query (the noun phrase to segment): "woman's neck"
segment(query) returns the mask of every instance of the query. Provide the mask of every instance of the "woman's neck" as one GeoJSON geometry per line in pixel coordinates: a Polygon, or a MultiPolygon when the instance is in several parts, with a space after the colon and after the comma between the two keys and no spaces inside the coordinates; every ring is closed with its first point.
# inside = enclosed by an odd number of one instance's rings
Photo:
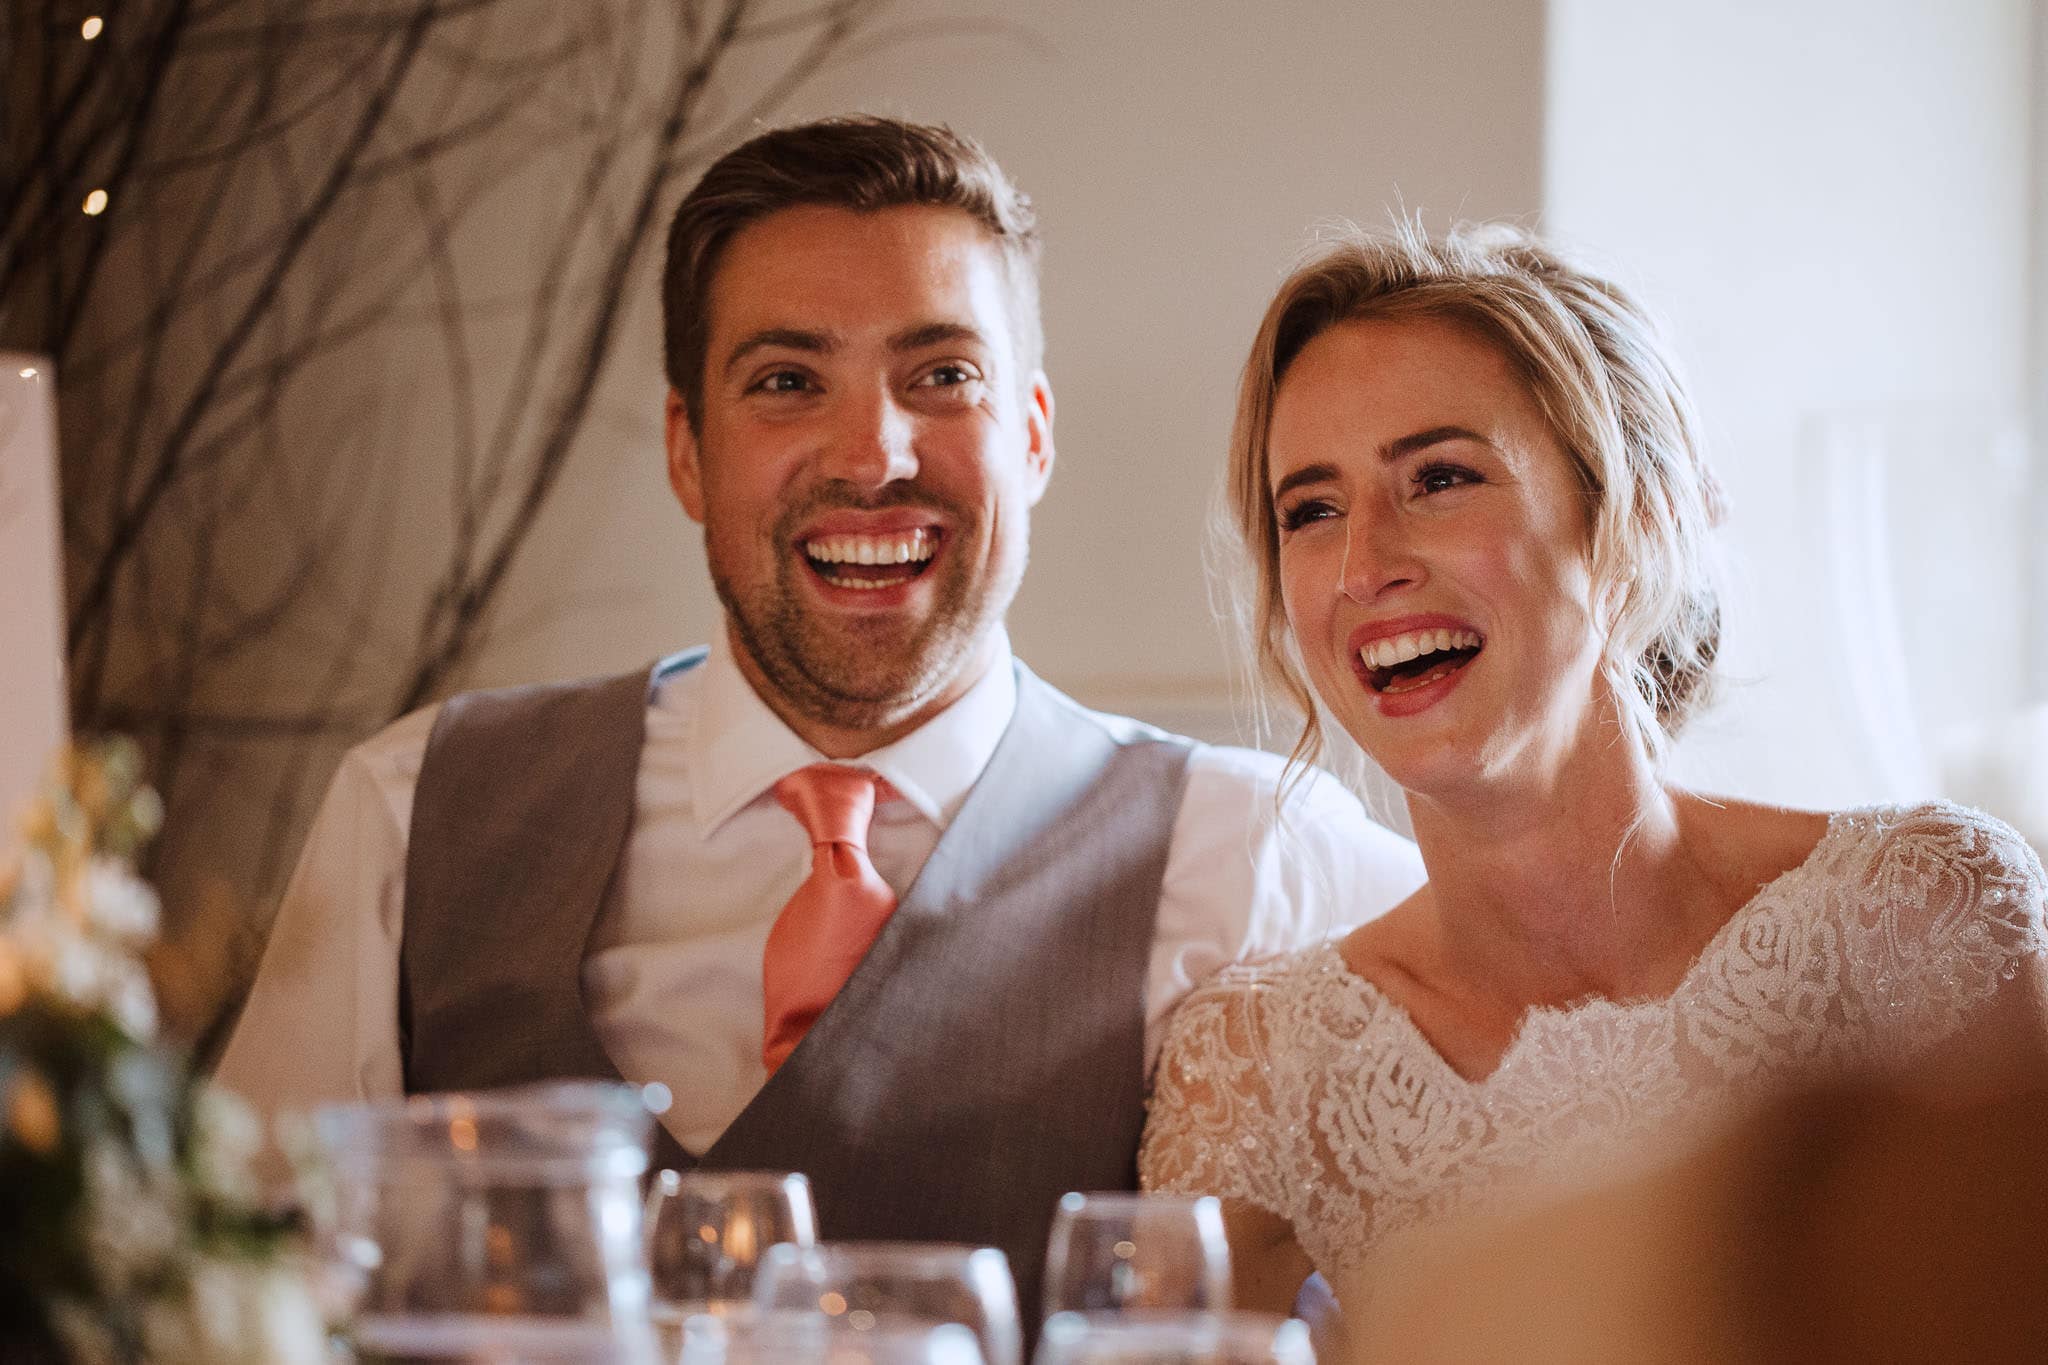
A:
{"type": "Polygon", "coordinates": [[[1727,915],[1727,898],[1688,847],[1681,797],[1663,783],[1641,746],[1627,740],[1578,746],[1548,771],[1476,791],[1434,797],[1410,794],[1410,814],[1430,878],[1427,892],[1434,912],[1435,974],[1459,993],[1477,993],[1501,1005],[1562,1004],[1589,996],[1626,999],[1668,993],[1727,915]]]}

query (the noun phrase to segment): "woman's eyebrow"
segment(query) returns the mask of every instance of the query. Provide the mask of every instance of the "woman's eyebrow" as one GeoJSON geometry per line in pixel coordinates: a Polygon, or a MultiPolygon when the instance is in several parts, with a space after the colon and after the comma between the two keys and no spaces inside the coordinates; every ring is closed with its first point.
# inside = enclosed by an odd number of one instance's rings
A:
{"type": "Polygon", "coordinates": [[[1339,472],[1335,466],[1326,462],[1304,466],[1289,473],[1274,486],[1270,496],[1275,500],[1293,488],[1307,484],[1338,481],[1339,472]]]}
{"type": "Polygon", "coordinates": [[[1489,446],[1493,443],[1482,435],[1470,429],[1454,425],[1445,425],[1398,438],[1384,446],[1380,452],[1383,460],[1394,461],[1433,445],[1456,440],[1468,440],[1489,446]]]}

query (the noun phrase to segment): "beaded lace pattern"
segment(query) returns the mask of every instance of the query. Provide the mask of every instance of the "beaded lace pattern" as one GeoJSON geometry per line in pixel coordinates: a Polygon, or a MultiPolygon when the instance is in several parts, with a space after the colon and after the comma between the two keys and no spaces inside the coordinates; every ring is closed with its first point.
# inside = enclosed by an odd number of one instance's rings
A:
{"type": "Polygon", "coordinates": [[[1165,1044],[1140,1161],[1146,1187],[1235,1196],[1288,1219],[1302,1247],[1326,1274],[1357,1267],[1386,1236],[1447,1213],[1483,1205],[1526,1178],[1607,1167],[1647,1148],[1650,1134],[1666,1134],[1802,1073],[1904,1062],[1955,1034],[2018,976],[2023,959],[2048,952],[2042,863],[2010,827],[1971,809],[1939,803],[1837,813],[1809,858],[1762,889],[1717,932],[1670,997],[1624,1003],[1595,999],[1568,1008],[1532,1010],[1494,1073],[1476,1082],[1458,1075],[1398,1007],[1326,945],[1220,973],[1179,1007],[1165,1044]]]}

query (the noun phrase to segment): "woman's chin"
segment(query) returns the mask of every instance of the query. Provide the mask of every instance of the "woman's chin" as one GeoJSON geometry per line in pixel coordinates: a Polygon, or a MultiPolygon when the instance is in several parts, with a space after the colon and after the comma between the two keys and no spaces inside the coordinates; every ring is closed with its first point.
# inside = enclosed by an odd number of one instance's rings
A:
{"type": "Polygon", "coordinates": [[[1465,787],[1477,776],[1480,766],[1456,734],[1445,727],[1402,726],[1397,730],[1375,716],[1356,724],[1351,717],[1342,717],[1347,733],[1371,761],[1402,790],[1419,795],[1465,787]]]}

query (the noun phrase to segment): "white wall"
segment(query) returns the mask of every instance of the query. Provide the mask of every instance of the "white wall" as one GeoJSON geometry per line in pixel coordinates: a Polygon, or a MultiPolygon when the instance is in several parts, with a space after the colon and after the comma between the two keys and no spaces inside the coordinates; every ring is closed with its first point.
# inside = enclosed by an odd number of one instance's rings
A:
{"type": "MultiPolygon", "coordinates": [[[[2028,413],[2034,457],[2031,526],[2048,526],[2048,0],[2034,0],[2032,31],[2032,114],[2029,153],[2032,188],[2030,249],[2031,275],[2030,283],[2031,315],[2028,360],[2031,382],[2028,413]]],[[[2048,535],[2035,535],[2030,619],[2033,633],[2029,688],[2032,701],[2048,706],[2048,535]]]]}
{"type": "Polygon", "coordinates": [[[1673,6],[1623,0],[1555,0],[1550,8],[1544,221],[1638,286],[1672,323],[1732,497],[1729,671],[1742,680],[1685,749],[1684,769],[1716,784],[1798,803],[1834,805],[1904,794],[1902,787],[1927,784],[1879,761],[1915,716],[1930,734],[2016,706],[2024,677],[2022,543],[2032,540],[2011,433],[2022,410],[2029,310],[2030,18],[2028,0],[1810,0],[1673,6]],[[1823,529],[1829,498],[1876,460],[1888,462],[1900,550],[1891,568],[1905,608],[1903,712],[1875,731],[1859,722],[1853,672],[1884,673],[1883,653],[1847,621],[1830,578],[1823,529]],[[1831,475],[1821,456],[1828,445],[1856,453],[1831,475]]]}
{"type": "MultiPolygon", "coordinates": [[[[1090,700],[1205,729],[1226,723],[1229,672],[1203,572],[1203,532],[1222,461],[1238,368],[1261,309],[1315,221],[1342,214],[1377,221],[1398,201],[1443,224],[1453,216],[1530,215],[1537,207],[1541,159],[1541,5],[1532,0],[1344,4],[1062,0],[1027,6],[983,0],[941,5],[924,0],[895,8],[890,41],[840,65],[785,108],[785,119],[857,109],[949,122],[983,140],[1037,202],[1047,242],[1044,291],[1060,465],[1034,528],[1034,561],[1011,622],[1019,650],[1044,674],[1090,700]]],[[[708,635],[718,622],[694,528],[676,508],[662,479],[658,326],[651,273],[605,392],[601,431],[522,563],[478,683],[572,674],[621,665],[708,635]]]]}
{"type": "MultiPolygon", "coordinates": [[[[1230,733],[1231,670],[1202,554],[1242,352],[1260,309],[1315,221],[1345,214],[1374,222],[1402,203],[1438,227],[1455,217],[1535,217],[1639,288],[1672,322],[1732,496],[1729,698],[1684,747],[1681,771],[1716,786],[1829,806],[1906,793],[1936,781],[1896,739],[1909,723],[1994,714],[2020,700],[2023,672],[2021,540],[2038,541],[1995,438],[2023,410],[2028,336],[2031,42],[2029,0],[1802,0],[1678,6],[1622,0],[1371,0],[1356,4],[1222,0],[899,0],[886,31],[799,92],[778,120],[859,108],[950,122],[982,138],[1038,201],[1047,238],[1045,301],[1061,463],[1034,532],[1034,563],[1012,620],[1021,653],[1082,698],[1211,734],[1230,733]],[[1836,592],[1821,539],[1833,448],[1854,473],[1889,463],[1906,541],[1894,574],[1911,618],[1893,669],[1836,592]]],[[[514,573],[471,685],[616,669],[713,634],[719,621],[694,528],[674,505],[662,475],[655,261],[649,261],[582,449],[514,573]]],[[[444,419],[412,409],[407,373],[417,357],[381,341],[382,398],[367,404],[348,389],[365,445],[417,483],[422,507],[442,479],[444,419]]],[[[394,583],[438,556],[441,521],[386,551],[394,583]]],[[[484,254],[523,259],[517,206],[497,215],[484,254]]],[[[410,617],[391,611],[372,630],[403,633],[410,617]]],[[[506,373],[486,344],[479,372],[506,373]]]]}

